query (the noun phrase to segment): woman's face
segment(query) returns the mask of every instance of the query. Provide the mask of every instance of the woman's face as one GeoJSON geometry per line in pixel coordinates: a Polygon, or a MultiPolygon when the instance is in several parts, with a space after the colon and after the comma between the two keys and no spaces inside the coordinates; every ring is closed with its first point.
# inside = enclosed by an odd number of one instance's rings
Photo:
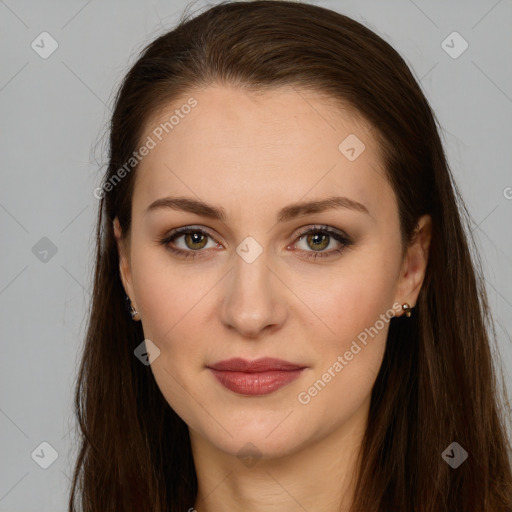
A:
{"type": "Polygon", "coordinates": [[[421,281],[422,262],[418,251],[402,263],[398,213],[395,196],[384,174],[375,139],[364,120],[335,107],[316,94],[285,86],[259,95],[224,86],[212,86],[184,97],[151,119],[141,143],[150,148],[137,170],[132,207],[132,226],[125,246],[120,244],[122,282],[142,320],[144,335],[161,351],[150,367],[166,400],[200,438],[210,446],[236,456],[249,446],[263,456],[279,456],[291,453],[347,428],[350,423],[364,424],[372,388],[382,361],[390,317],[402,314],[397,304],[415,304],[421,281]],[[235,357],[251,362],[264,358],[278,359],[295,366],[255,365],[251,375],[235,364],[220,372],[211,367],[235,357]],[[173,233],[177,228],[187,228],[187,233],[173,233]]]}

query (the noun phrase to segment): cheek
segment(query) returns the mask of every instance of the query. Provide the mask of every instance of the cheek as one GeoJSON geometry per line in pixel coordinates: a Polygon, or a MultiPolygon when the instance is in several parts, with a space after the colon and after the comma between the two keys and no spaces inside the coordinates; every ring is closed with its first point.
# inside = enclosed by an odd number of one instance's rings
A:
{"type": "Polygon", "coordinates": [[[338,288],[329,295],[331,300],[325,302],[323,311],[329,313],[328,325],[334,333],[318,337],[315,347],[316,362],[296,397],[297,402],[307,416],[323,418],[323,429],[329,430],[346,421],[368,400],[382,363],[390,321],[395,312],[391,308],[391,286],[387,279],[371,279],[362,283],[356,279],[348,279],[343,282],[344,286],[338,288]]]}
{"type": "Polygon", "coordinates": [[[313,305],[312,309],[319,312],[323,323],[330,328],[318,331],[316,342],[310,345],[315,350],[316,362],[297,397],[297,402],[312,414],[317,414],[333,426],[343,418],[348,418],[369,396],[382,363],[390,321],[396,312],[393,308],[394,284],[393,280],[394,272],[393,261],[380,259],[377,251],[371,256],[354,259],[328,281],[324,282],[324,294],[310,294],[309,298],[313,305]]]}
{"type": "Polygon", "coordinates": [[[180,272],[178,266],[164,265],[160,268],[156,257],[151,263],[140,258],[138,268],[133,274],[134,287],[143,324],[144,337],[151,340],[160,349],[160,355],[151,363],[151,369],[158,387],[168,403],[187,424],[195,424],[197,420],[197,410],[199,406],[193,398],[198,395],[196,378],[200,370],[204,365],[205,350],[212,340],[208,338],[209,333],[204,327],[206,308],[211,307],[211,295],[207,292],[215,285],[215,280],[198,274],[193,277],[190,272],[180,272]]]}
{"type": "Polygon", "coordinates": [[[144,332],[144,337],[151,340],[160,350],[158,358],[152,363],[151,368],[159,387],[167,400],[175,410],[186,414],[187,408],[186,399],[196,394],[193,381],[198,372],[202,370],[206,361],[208,349],[214,342],[209,320],[214,309],[215,291],[219,278],[213,271],[196,272],[191,265],[183,266],[174,264],[158,251],[148,251],[133,255],[133,283],[144,332]]]}
{"type": "Polygon", "coordinates": [[[357,388],[364,393],[370,388],[382,362],[390,319],[394,316],[388,300],[388,291],[385,287],[379,288],[375,282],[371,288],[361,290],[361,287],[349,288],[334,295],[330,306],[331,314],[330,328],[336,334],[324,335],[318,342],[316,352],[318,364],[314,369],[312,380],[319,378],[326,382],[335,382],[333,387],[344,395],[344,403],[350,402],[350,398],[358,396],[357,388]]]}
{"type": "Polygon", "coordinates": [[[311,284],[304,281],[297,294],[303,293],[304,301],[316,315],[315,318],[309,313],[307,318],[311,318],[311,327],[316,323],[318,335],[322,342],[317,347],[317,353],[321,355],[335,350],[344,352],[358,335],[378,323],[379,331],[383,329],[380,320],[382,313],[390,315],[389,311],[392,306],[394,294],[393,269],[384,263],[379,264],[376,258],[367,258],[362,257],[350,261],[346,266],[341,266],[327,278],[324,276],[315,282],[320,286],[312,290],[311,284]]]}
{"type": "Polygon", "coordinates": [[[192,327],[196,324],[189,322],[196,310],[202,307],[202,302],[206,294],[215,284],[215,276],[211,276],[208,272],[194,272],[191,266],[183,266],[172,263],[171,257],[165,254],[165,250],[159,248],[150,250],[132,251],[132,274],[134,291],[137,298],[137,306],[142,318],[145,336],[149,338],[153,337],[161,342],[173,338],[175,332],[184,328],[183,324],[192,327]]]}
{"type": "Polygon", "coordinates": [[[205,290],[192,287],[193,292],[185,293],[177,292],[176,287],[165,286],[160,282],[158,286],[152,287],[148,286],[151,292],[141,292],[140,298],[142,306],[140,310],[145,338],[149,338],[157,345],[160,350],[159,362],[162,364],[178,378],[204,366],[207,347],[212,345],[212,331],[205,328],[206,316],[206,308],[212,307],[210,298],[205,290]]]}

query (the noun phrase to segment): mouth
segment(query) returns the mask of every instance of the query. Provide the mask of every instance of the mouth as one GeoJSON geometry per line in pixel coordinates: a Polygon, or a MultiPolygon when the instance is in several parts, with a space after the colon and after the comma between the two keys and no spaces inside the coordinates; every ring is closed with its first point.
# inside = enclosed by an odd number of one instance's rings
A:
{"type": "Polygon", "coordinates": [[[235,358],[208,365],[207,367],[220,384],[226,388],[238,394],[252,396],[269,394],[281,388],[290,383],[299,377],[306,367],[281,360],[272,358],[263,358],[253,361],[249,361],[239,358],[235,358]]]}

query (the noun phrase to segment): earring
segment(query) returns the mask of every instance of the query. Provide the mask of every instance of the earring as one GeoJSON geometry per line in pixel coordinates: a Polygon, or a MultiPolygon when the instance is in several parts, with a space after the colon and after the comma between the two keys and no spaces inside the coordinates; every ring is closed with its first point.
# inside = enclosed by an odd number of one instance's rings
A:
{"type": "Polygon", "coordinates": [[[402,306],[402,310],[403,310],[406,317],[410,317],[411,315],[411,309],[412,309],[408,303],[404,303],[402,306]]]}
{"type": "Polygon", "coordinates": [[[126,295],[125,298],[125,305],[127,310],[130,315],[132,320],[136,321],[140,320],[140,315],[138,311],[136,311],[131,302],[130,298],[126,295]]]}

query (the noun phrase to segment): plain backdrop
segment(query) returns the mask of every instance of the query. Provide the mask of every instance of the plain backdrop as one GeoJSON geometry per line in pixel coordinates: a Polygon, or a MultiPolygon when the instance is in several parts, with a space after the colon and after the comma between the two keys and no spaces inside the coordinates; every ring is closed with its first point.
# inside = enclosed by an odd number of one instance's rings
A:
{"type": "MultiPolygon", "coordinates": [[[[69,431],[73,426],[72,395],[85,327],[85,316],[90,298],[94,231],[98,204],[92,192],[99,184],[106,160],[105,135],[115,90],[139,52],[148,42],[175,25],[189,1],[104,0],[58,1],[0,0],[0,89],[1,159],[0,220],[1,231],[0,302],[1,334],[0,387],[0,512],[50,512],[66,510],[72,465],[77,445],[69,431]],[[44,459],[52,465],[43,470],[44,459]]],[[[512,0],[450,1],[324,0],[316,3],[348,15],[368,26],[395,47],[412,68],[439,120],[450,165],[472,218],[471,230],[481,252],[487,290],[497,326],[500,353],[495,356],[503,362],[508,390],[512,394],[512,171],[512,0]]],[[[203,9],[206,4],[197,0],[189,9],[193,12],[203,9]]]]}

